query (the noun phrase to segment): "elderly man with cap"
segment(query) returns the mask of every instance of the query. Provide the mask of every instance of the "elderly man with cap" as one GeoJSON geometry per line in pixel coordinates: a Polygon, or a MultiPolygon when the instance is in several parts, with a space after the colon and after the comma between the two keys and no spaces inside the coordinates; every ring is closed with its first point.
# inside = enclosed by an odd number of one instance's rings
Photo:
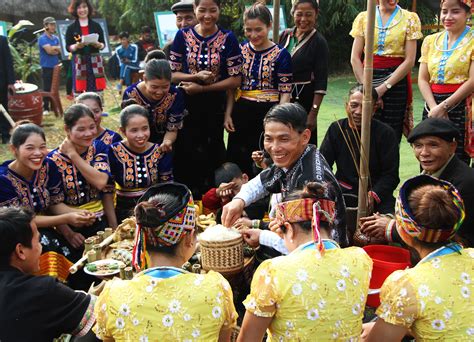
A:
{"type": "MultiPolygon", "coordinates": [[[[44,33],[39,37],[38,42],[40,57],[40,64],[42,69],[43,89],[44,91],[49,92],[51,89],[52,77],[54,68],[59,62],[58,56],[61,51],[58,37],[54,34],[56,31],[56,20],[52,17],[47,17],[43,19],[44,33]]],[[[50,108],[50,101],[48,98],[44,98],[43,107],[43,115],[48,115],[50,108]]]]}
{"type": "MultiPolygon", "coordinates": [[[[178,29],[181,29],[194,26],[198,23],[194,12],[193,0],[182,0],[172,5],[171,10],[175,13],[176,17],[176,25],[178,29]]],[[[172,41],[166,44],[163,49],[167,57],[169,57],[169,53],[172,43],[172,41]]]]}
{"type": "MultiPolygon", "coordinates": [[[[451,121],[443,118],[427,118],[418,124],[412,131],[407,139],[413,148],[416,157],[420,163],[422,170],[422,174],[427,174],[452,183],[459,191],[464,201],[465,205],[466,217],[455,238],[464,245],[470,247],[474,246],[474,170],[461,161],[455,154],[457,144],[455,139],[459,133],[457,129],[451,121]]],[[[363,233],[380,238],[384,236],[389,241],[399,241],[398,235],[394,227],[396,221],[387,216],[375,214],[375,215],[362,219],[362,224],[361,229],[363,233]]]]}

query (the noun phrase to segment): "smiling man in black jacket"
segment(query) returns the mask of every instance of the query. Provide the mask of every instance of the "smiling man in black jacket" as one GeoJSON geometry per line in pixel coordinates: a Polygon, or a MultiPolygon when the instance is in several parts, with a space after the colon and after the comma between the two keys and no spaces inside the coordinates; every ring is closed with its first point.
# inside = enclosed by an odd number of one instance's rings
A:
{"type": "Polygon", "coordinates": [[[40,235],[34,221],[34,215],[29,209],[10,207],[1,207],[0,213],[0,341],[4,342],[15,341],[51,341],[64,333],[76,336],[83,336],[88,333],[95,322],[93,311],[96,297],[72,290],[51,277],[34,275],[39,269],[39,260],[42,250],[40,242],[40,235]]]}

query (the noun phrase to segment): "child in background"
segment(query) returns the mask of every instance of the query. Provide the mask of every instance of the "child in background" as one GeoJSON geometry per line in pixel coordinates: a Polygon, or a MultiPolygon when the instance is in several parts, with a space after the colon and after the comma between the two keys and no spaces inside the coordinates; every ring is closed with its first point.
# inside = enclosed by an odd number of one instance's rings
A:
{"type": "Polygon", "coordinates": [[[215,213],[216,211],[220,209],[226,204],[239,192],[242,185],[248,182],[249,178],[248,175],[242,172],[238,165],[231,163],[225,163],[215,171],[215,180],[216,188],[211,188],[202,198],[202,203],[205,208],[215,213]]]}
{"type": "Polygon", "coordinates": [[[130,43],[129,36],[129,32],[121,32],[119,36],[121,44],[115,51],[117,57],[119,61],[120,69],[120,82],[117,86],[117,90],[121,91],[123,85],[130,86],[132,83],[132,72],[136,72],[140,69],[139,64],[139,55],[138,57],[139,49],[136,44],[130,43]]]}
{"type": "MultiPolygon", "coordinates": [[[[249,178],[248,175],[242,172],[238,165],[228,162],[225,163],[215,171],[215,180],[216,188],[211,188],[202,198],[202,202],[204,209],[215,213],[221,209],[226,203],[230,202],[235,195],[239,192],[242,185],[248,182],[249,178]]],[[[254,204],[244,209],[247,216],[253,218],[261,218],[263,217],[267,207],[266,201],[259,201],[254,204]]],[[[219,220],[220,215],[217,215],[219,220]]]]}
{"type": "Polygon", "coordinates": [[[111,144],[122,140],[122,137],[116,132],[101,126],[101,122],[103,111],[102,99],[97,93],[91,92],[87,92],[79,95],[76,100],[76,103],[80,103],[85,105],[91,110],[94,115],[94,120],[96,124],[97,128],[97,135],[95,140],[101,141],[107,145],[111,145],[111,144]]]}

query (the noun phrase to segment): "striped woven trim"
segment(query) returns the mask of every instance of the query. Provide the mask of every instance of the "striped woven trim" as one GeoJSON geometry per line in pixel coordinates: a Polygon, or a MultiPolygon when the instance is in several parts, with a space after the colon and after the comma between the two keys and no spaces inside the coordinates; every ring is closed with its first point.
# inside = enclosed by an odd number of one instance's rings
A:
{"type": "Polygon", "coordinates": [[[97,297],[93,295],[90,295],[91,297],[89,304],[79,324],[78,325],[71,334],[71,335],[79,337],[85,336],[90,330],[94,324],[96,320],[96,318],[94,312],[94,307],[97,300],[97,297]]]}

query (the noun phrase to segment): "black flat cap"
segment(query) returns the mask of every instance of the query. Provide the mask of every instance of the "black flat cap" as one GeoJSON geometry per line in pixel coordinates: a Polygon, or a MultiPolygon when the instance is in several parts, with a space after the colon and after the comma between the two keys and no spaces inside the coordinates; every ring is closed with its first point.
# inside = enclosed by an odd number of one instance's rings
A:
{"type": "Polygon", "coordinates": [[[449,142],[453,141],[455,138],[459,136],[459,131],[453,123],[449,119],[437,118],[428,118],[423,120],[412,130],[407,139],[409,143],[412,143],[419,138],[426,136],[435,136],[440,138],[449,142]]]}
{"type": "Polygon", "coordinates": [[[172,5],[171,10],[176,14],[180,11],[193,11],[193,0],[182,0],[172,5]]]}

